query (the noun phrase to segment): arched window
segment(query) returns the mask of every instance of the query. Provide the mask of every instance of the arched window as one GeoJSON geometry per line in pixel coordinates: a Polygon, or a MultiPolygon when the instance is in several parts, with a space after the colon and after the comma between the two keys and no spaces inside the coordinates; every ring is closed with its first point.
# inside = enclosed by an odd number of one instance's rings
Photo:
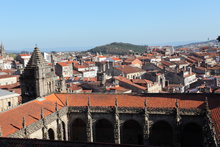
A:
{"type": "Polygon", "coordinates": [[[122,131],[122,137],[121,135],[122,144],[139,144],[139,145],[143,144],[143,130],[142,128],[137,121],[133,120],[129,120],[127,121],[123,124],[122,131]]]}
{"type": "Polygon", "coordinates": [[[201,147],[203,146],[203,142],[202,127],[194,123],[191,123],[184,125],[183,128],[181,140],[182,147],[201,147]]]}
{"type": "Polygon", "coordinates": [[[161,146],[173,146],[173,133],[172,128],[170,124],[164,121],[160,121],[153,124],[153,125],[150,131],[150,135],[149,142],[150,140],[150,145],[161,146]]]}
{"type": "Polygon", "coordinates": [[[102,120],[98,120],[95,125],[95,142],[99,142],[114,143],[114,130],[113,126],[111,122],[105,119],[100,119],[102,120]]]}
{"type": "Polygon", "coordinates": [[[73,122],[71,132],[71,137],[72,141],[87,141],[86,132],[86,126],[85,122],[81,119],[77,119],[73,122]]]}
{"type": "Polygon", "coordinates": [[[65,124],[62,120],[62,126],[63,136],[63,140],[66,141],[66,133],[65,124]]]}
{"type": "Polygon", "coordinates": [[[55,135],[53,129],[50,128],[48,131],[49,140],[55,140],[55,135]]]}

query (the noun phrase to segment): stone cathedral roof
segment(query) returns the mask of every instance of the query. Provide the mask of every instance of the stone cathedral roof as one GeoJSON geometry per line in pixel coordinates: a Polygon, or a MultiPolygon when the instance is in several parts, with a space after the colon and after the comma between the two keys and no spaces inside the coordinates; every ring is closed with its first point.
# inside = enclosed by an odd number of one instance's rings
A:
{"type": "Polygon", "coordinates": [[[3,136],[7,136],[14,133],[18,131],[22,128],[22,121],[24,116],[26,123],[26,127],[41,119],[41,108],[43,108],[45,117],[55,112],[55,103],[58,102],[58,109],[65,107],[66,99],[68,97],[68,106],[76,107],[81,106],[88,106],[88,97],[90,97],[90,106],[109,107],[114,107],[115,103],[115,98],[117,98],[119,107],[127,107],[144,108],[144,103],[146,98],[148,107],[159,108],[175,108],[176,99],[179,99],[180,108],[190,109],[193,108],[204,108],[204,96],[185,96],[187,95],[170,96],[172,95],[155,97],[149,96],[142,96],[118,94],[117,95],[107,94],[52,94],[42,98],[38,99],[28,102],[8,111],[0,113],[0,126],[3,136]]]}
{"type": "Polygon", "coordinates": [[[27,65],[27,67],[34,67],[39,66],[46,65],[46,61],[45,61],[43,56],[40,51],[39,48],[35,47],[30,59],[27,65]]]}
{"type": "Polygon", "coordinates": [[[216,136],[219,141],[220,137],[219,138],[220,131],[220,102],[219,95],[208,95],[198,94],[194,95],[188,94],[178,94],[174,95],[170,94],[157,96],[151,95],[139,95],[117,94],[52,94],[45,97],[37,99],[21,105],[13,109],[0,113],[0,129],[3,137],[9,136],[9,135],[14,133],[22,129],[22,121],[24,117],[26,121],[26,127],[36,122],[41,119],[41,109],[43,109],[45,117],[55,112],[55,104],[58,103],[58,110],[66,106],[66,101],[68,97],[68,106],[75,107],[88,106],[88,99],[90,96],[90,106],[107,107],[115,107],[115,98],[117,98],[119,108],[120,107],[127,107],[144,108],[145,98],[147,101],[147,107],[152,108],[175,108],[177,98],[179,102],[179,108],[188,109],[198,108],[203,109],[205,108],[205,97],[208,97],[208,102],[212,118],[216,132],[216,136]]]}

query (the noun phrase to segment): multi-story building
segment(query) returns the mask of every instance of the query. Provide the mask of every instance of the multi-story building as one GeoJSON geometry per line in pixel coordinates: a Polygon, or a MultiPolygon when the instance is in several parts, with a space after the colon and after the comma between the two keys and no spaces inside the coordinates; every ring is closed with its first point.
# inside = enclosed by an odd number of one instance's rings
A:
{"type": "Polygon", "coordinates": [[[31,57],[31,55],[29,54],[19,54],[16,59],[18,61],[22,64],[23,64],[23,67],[27,67],[26,66],[31,57]]]}
{"type": "Polygon", "coordinates": [[[61,76],[66,77],[72,77],[73,75],[73,64],[72,63],[74,62],[70,61],[66,61],[68,62],[58,62],[55,67],[56,74],[60,77],[63,77],[61,76]]]}
{"type": "Polygon", "coordinates": [[[15,107],[18,106],[18,101],[20,94],[12,92],[5,90],[0,89],[0,112],[3,111],[5,111],[15,107]]]}
{"type": "Polygon", "coordinates": [[[118,66],[114,67],[114,76],[122,75],[122,76],[127,78],[130,79],[141,79],[146,72],[147,71],[145,71],[142,69],[137,67],[133,67],[129,65],[120,65],[122,66],[118,66]]]}

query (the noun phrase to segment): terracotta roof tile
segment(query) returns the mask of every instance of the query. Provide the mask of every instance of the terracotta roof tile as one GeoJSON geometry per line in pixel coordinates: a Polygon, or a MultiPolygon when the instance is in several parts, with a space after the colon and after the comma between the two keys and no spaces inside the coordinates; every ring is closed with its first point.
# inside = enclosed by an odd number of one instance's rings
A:
{"type": "MultiPolygon", "coordinates": [[[[69,106],[88,106],[88,98],[90,96],[91,106],[114,106],[116,96],[118,100],[118,105],[121,107],[144,107],[144,102],[146,98],[148,107],[162,108],[175,107],[176,98],[181,99],[179,100],[180,108],[201,108],[204,103],[204,97],[198,96],[192,96],[190,97],[185,95],[181,96],[166,96],[156,97],[128,95],[122,95],[100,94],[52,94],[44,98],[46,99],[41,101],[38,99],[34,100],[10,110],[0,113],[0,125],[2,129],[3,136],[7,136],[19,130],[22,126],[22,118],[25,117],[27,126],[35,122],[40,119],[41,108],[44,108],[44,115],[47,116],[55,111],[55,103],[58,102],[59,109],[64,106],[67,96],[68,98],[69,106]]],[[[212,106],[212,116],[217,124],[218,132],[220,129],[219,125],[220,123],[220,110],[219,103],[214,102],[215,106],[212,106]]]]}
{"type": "Polygon", "coordinates": [[[115,67],[115,69],[119,70],[124,73],[128,74],[131,73],[144,72],[146,72],[140,68],[136,67],[134,67],[127,65],[121,65],[123,66],[115,67]]]}
{"type": "Polygon", "coordinates": [[[31,54],[18,54],[21,56],[31,56],[31,54]]]}

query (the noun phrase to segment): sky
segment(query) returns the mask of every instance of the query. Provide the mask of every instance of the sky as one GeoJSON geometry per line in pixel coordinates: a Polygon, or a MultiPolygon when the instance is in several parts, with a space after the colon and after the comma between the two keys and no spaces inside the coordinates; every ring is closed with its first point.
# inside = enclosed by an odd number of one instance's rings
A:
{"type": "Polygon", "coordinates": [[[216,39],[220,32],[220,0],[35,0],[7,0],[1,1],[0,16],[0,42],[2,42],[7,50],[33,50],[36,43],[39,48],[50,50],[80,49],[85,49],[106,44],[113,42],[122,42],[143,45],[166,44],[166,43],[200,41],[204,41],[208,39],[216,39]]]}

